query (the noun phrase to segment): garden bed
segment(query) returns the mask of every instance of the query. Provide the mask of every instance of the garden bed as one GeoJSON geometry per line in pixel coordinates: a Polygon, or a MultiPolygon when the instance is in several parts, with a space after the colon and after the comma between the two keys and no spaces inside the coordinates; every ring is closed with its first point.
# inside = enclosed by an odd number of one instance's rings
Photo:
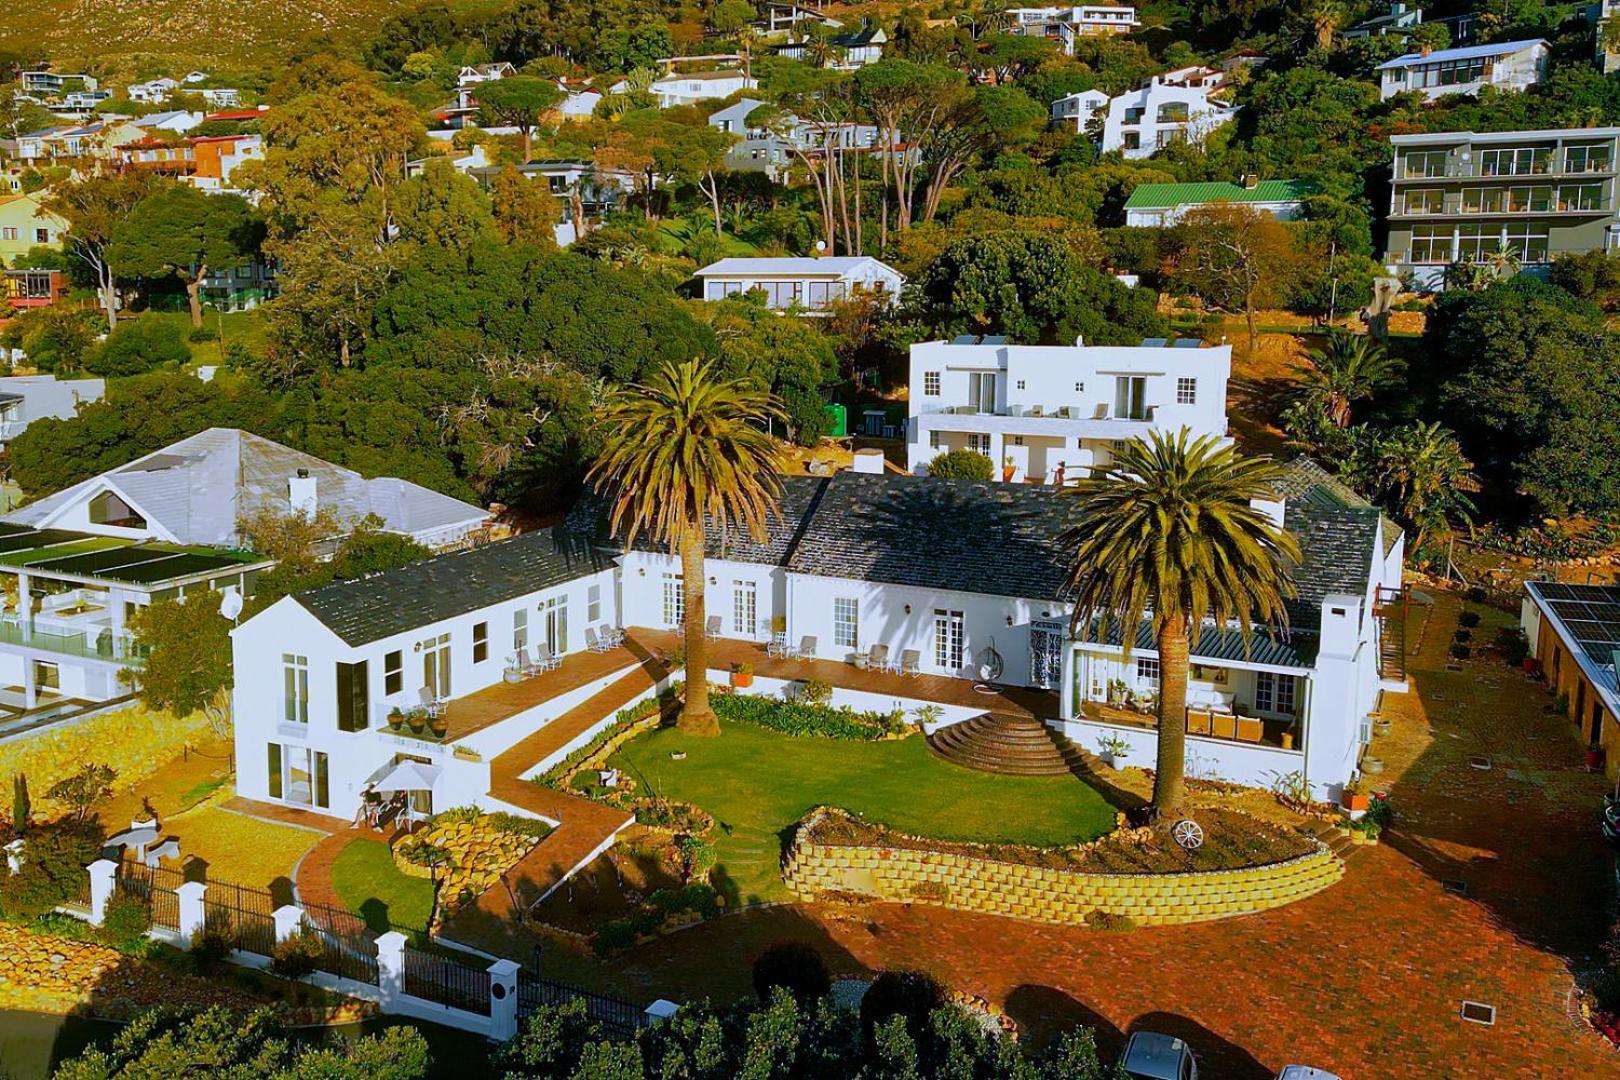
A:
{"type": "Polygon", "coordinates": [[[394,861],[405,875],[438,880],[442,907],[455,907],[477,897],[497,882],[500,876],[532,850],[551,829],[544,822],[505,813],[483,814],[472,808],[455,808],[436,815],[426,830],[399,841],[393,849],[394,861]]]}

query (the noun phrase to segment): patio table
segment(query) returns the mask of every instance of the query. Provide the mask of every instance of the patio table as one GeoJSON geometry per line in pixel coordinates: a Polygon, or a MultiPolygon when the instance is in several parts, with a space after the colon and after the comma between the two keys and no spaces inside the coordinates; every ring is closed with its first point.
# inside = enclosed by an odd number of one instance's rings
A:
{"type": "Polygon", "coordinates": [[[108,846],[127,848],[135,848],[137,859],[145,859],[146,847],[161,835],[161,830],[156,827],[147,826],[128,830],[111,837],[107,842],[108,846]]]}

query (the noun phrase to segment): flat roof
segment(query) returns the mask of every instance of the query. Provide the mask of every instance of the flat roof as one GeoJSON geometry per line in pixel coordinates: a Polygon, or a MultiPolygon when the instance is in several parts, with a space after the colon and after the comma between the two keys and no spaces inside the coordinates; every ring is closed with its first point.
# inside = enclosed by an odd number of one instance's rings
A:
{"type": "Polygon", "coordinates": [[[247,552],[147,541],[138,541],[60,529],[35,529],[11,523],[0,523],[0,568],[39,576],[97,582],[145,589],[194,578],[266,565],[272,561],[247,552]]]}
{"type": "Polygon", "coordinates": [[[1620,585],[1589,585],[1526,581],[1526,591],[1548,617],[1554,629],[1569,647],[1577,662],[1596,688],[1608,699],[1606,703],[1611,712],[1620,712],[1620,688],[1617,684],[1617,665],[1620,661],[1620,585]]]}
{"type": "Polygon", "coordinates": [[[1514,41],[1437,50],[1428,53],[1414,52],[1403,55],[1379,65],[1376,69],[1380,71],[1409,67],[1445,61],[1484,58],[1506,55],[1538,45],[1548,46],[1546,39],[1523,39],[1514,41]]]}
{"type": "Polygon", "coordinates": [[[1491,132],[1458,131],[1450,132],[1432,132],[1394,135],[1389,138],[1393,145],[1425,144],[1429,143],[1442,144],[1458,142],[1511,142],[1537,139],[1572,138],[1604,139],[1620,136],[1620,127],[1605,127],[1519,130],[1491,132]]]}

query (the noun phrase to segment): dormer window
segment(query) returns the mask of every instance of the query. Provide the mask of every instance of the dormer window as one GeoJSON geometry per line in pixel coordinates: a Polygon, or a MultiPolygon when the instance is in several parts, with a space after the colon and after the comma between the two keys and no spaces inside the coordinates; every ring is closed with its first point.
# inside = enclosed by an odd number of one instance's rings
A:
{"type": "Polygon", "coordinates": [[[94,524],[133,529],[146,529],[147,521],[112,490],[105,490],[93,497],[89,504],[88,513],[90,522],[94,524]]]}

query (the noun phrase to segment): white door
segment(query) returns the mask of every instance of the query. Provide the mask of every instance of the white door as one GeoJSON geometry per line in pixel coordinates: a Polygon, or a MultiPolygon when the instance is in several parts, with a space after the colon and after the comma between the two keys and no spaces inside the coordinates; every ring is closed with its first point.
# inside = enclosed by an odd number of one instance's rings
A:
{"type": "Polygon", "coordinates": [[[733,580],[733,636],[745,640],[753,640],[757,633],[757,583],[750,580],[733,580]]]}
{"type": "Polygon", "coordinates": [[[947,672],[954,674],[960,672],[964,662],[965,631],[963,612],[938,609],[934,611],[935,665],[947,672]]]}

